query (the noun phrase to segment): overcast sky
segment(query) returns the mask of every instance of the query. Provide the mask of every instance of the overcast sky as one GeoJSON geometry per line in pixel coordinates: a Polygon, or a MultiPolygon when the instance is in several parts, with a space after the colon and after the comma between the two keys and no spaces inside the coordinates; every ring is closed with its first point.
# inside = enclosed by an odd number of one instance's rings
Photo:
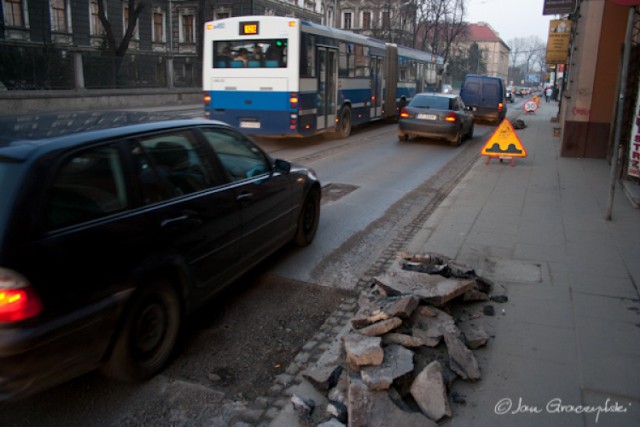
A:
{"type": "Polygon", "coordinates": [[[499,33],[500,38],[506,43],[515,38],[521,37],[537,36],[546,44],[549,27],[549,21],[557,18],[552,15],[542,15],[544,0],[466,0],[466,21],[476,23],[481,21],[489,23],[494,30],[499,33]]]}

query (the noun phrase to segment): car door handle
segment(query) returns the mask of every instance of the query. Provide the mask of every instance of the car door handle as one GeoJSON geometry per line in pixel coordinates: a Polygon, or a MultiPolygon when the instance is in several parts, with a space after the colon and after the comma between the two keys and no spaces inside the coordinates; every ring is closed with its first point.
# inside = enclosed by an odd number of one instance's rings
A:
{"type": "Polygon", "coordinates": [[[253,196],[253,193],[249,192],[241,192],[236,198],[237,202],[242,203],[246,203],[250,202],[253,196]]]}
{"type": "Polygon", "coordinates": [[[190,217],[187,214],[172,218],[168,218],[161,221],[160,225],[163,227],[173,226],[188,221],[190,217]]]}

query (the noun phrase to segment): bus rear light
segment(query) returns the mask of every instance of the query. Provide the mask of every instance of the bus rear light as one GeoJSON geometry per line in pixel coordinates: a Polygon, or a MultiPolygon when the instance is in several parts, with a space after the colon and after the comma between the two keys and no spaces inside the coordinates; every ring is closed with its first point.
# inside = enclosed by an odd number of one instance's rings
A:
{"type": "Polygon", "coordinates": [[[204,105],[205,107],[209,107],[211,102],[211,96],[207,95],[205,95],[203,99],[204,101],[204,105]]]}
{"type": "Polygon", "coordinates": [[[42,303],[35,291],[23,276],[11,270],[0,268],[0,322],[16,322],[34,317],[41,313],[42,309],[42,303]]]}
{"type": "Polygon", "coordinates": [[[457,118],[456,114],[453,112],[449,112],[445,117],[445,121],[450,122],[456,122],[457,118]]]}
{"type": "Polygon", "coordinates": [[[296,22],[294,21],[289,21],[289,27],[294,27],[296,26],[296,22]]]}
{"type": "Polygon", "coordinates": [[[297,109],[298,107],[298,101],[299,101],[297,93],[291,93],[290,96],[290,108],[293,109],[297,109]]]}

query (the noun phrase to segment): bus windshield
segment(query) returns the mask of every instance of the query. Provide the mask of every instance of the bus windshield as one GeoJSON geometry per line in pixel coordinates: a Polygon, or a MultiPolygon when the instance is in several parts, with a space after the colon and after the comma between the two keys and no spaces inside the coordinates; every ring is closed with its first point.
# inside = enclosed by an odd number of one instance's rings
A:
{"type": "Polygon", "coordinates": [[[215,41],[213,47],[213,68],[287,68],[287,39],[263,39],[261,40],[239,40],[215,41]]]}

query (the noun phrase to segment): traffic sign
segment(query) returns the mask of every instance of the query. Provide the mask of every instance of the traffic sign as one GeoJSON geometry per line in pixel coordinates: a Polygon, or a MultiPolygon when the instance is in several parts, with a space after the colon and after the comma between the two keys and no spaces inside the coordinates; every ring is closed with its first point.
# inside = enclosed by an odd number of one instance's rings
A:
{"type": "Polygon", "coordinates": [[[509,120],[505,118],[499,125],[483,147],[480,154],[487,157],[487,165],[491,158],[510,159],[513,166],[513,157],[527,157],[527,152],[515,131],[509,120]]]}
{"type": "Polygon", "coordinates": [[[538,107],[538,103],[534,101],[536,100],[530,99],[525,102],[523,106],[525,111],[528,113],[532,113],[536,111],[538,107]]]}

